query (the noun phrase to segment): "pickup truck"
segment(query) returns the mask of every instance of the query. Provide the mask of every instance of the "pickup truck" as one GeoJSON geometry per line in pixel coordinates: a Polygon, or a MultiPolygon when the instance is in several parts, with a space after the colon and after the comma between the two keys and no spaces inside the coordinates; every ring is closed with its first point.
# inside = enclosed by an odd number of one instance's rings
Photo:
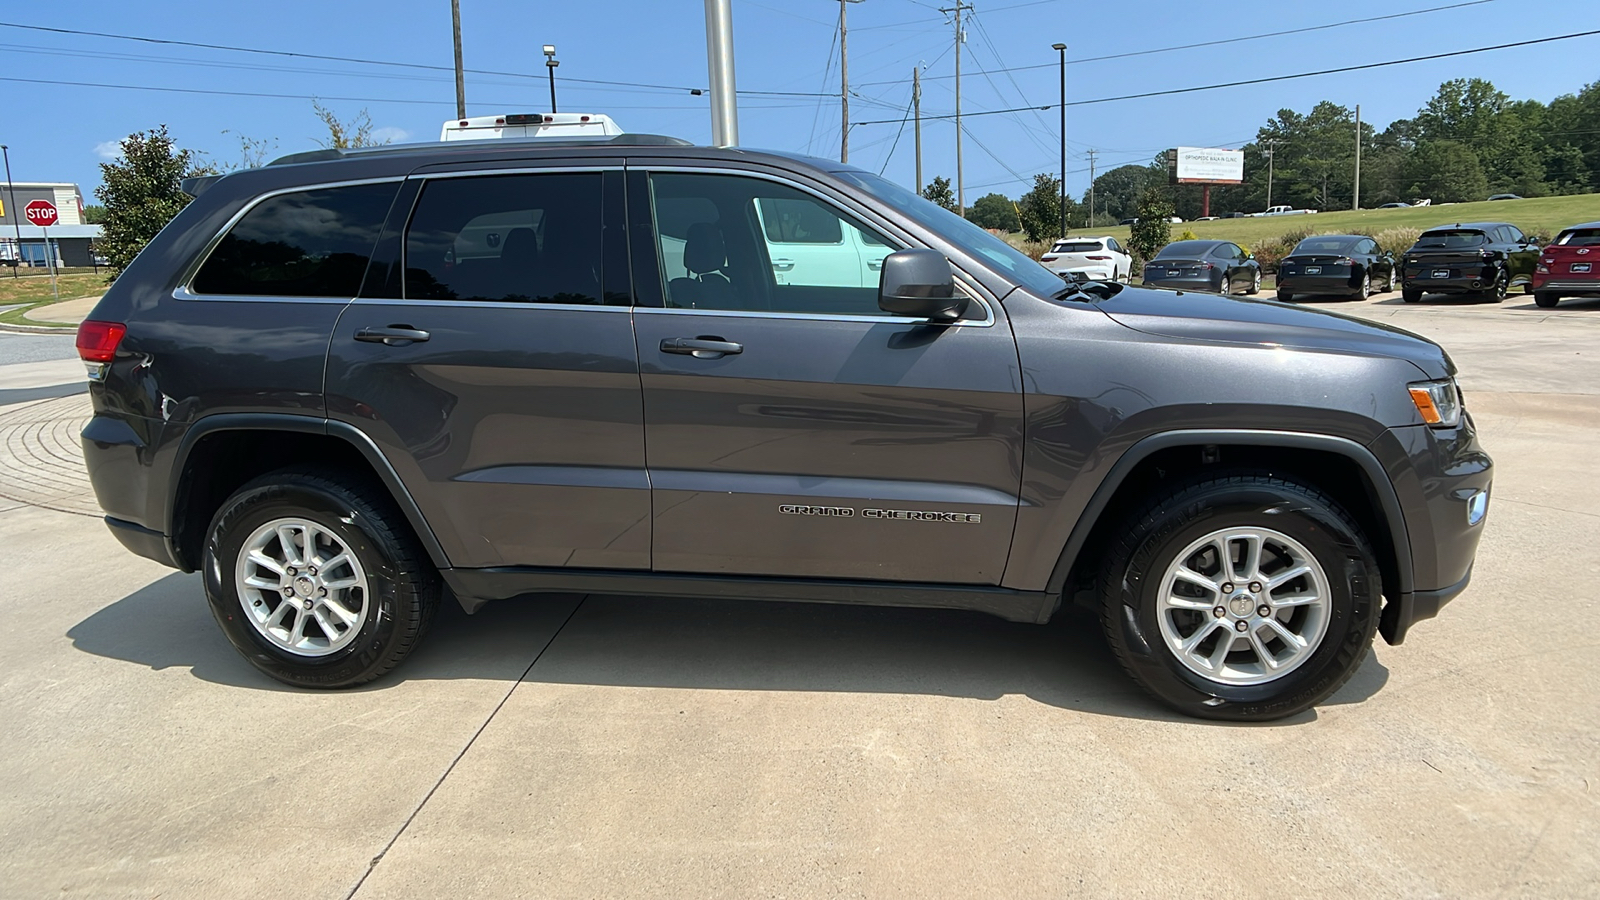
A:
{"type": "Polygon", "coordinates": [[[1260,216],[1273,216],[1307,214],[1314,214],[1318,211],[1314,209],[1295,209],[1290,206],[1284,205],[1269,207],[1265,212],[1255,215],[1260,216]]]}

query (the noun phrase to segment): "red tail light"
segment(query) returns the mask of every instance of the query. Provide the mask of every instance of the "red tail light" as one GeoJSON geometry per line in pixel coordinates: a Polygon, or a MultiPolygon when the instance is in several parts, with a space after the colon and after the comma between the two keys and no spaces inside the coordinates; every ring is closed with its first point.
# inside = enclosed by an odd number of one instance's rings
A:
{"type": "Polygon", "coordinates": [[[1353,265],[1353,260],[1348,257],[1339,257],[1334,262],[1335,265],[1344,266],[1348,266],[1353,265]]]}
{"type": "Polygon", "coordinates": [[[79,327],[76,339],[76,348],[81,359],[86,362],[99,363],[111,363],[120,344],[126,333],[126,326],[120,323],[86,320],[79,327]]]}
{"type": "Polygon", "coordinates": [[[1089,255],[1085,259],[1100,261],[1104,261],[1112,259],[1112,257],[1103,255],[1089,255]]]}

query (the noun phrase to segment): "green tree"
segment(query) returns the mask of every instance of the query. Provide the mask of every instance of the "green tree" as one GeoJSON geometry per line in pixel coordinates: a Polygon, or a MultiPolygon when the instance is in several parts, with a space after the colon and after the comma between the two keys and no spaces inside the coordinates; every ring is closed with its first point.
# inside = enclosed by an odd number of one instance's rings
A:
{"type": "MultiPolygon", "coordinates": [[[[373,125],[369,112],[364,108],[348,121],[340,120],[333,111],[321,105],[319,101],[313,100],[313,108],[316,115],[328,129],[330,135],[326,141],[319,141],[325,148],[342,149],[388,144],[388,140],[377,140],[372,137],[373,125]]],[[[248,139],[241,138],[246,158],[248,161],[251,149],[248,139]]]]}
{"type": "Polygon", "coordinates": [[[177,148],[164,124],[155,129],[132,134],[121,142],[119,158],[100,165],[102,183],[94,193],[104,205],[103,234],[96,244],[97,251],[108,259],[115,278],[143,248],[192,199],[180,190],[180,180],[214,171],[199,164],[191,151],[177,148]]]}
{"type": "Polygon", "coordinates": [[[1042,173],[1035,176],[1033,188],[1017,202],[1021,212],[1020,223],[1029,240],[1036,242],[1063,235],[1061,228],[1062,200],[1060,178],[1042,173]]]}
{"type": "Polygon", "coordinates": [[[942,207],[947,210],[954,211],[956,207],[955,196],[949,179],[935,176],[929,184],[923,189],[922,196],[926,199],[942,207]]]}
{"type": "Polygon", "coordinates": [[[1142,194],[1136,209],[1138,220],[1132,227],[1128,245],[1141,260],[1148,260],[1170,241],[1170,218],[1174,213],[1173,206],[1163,190],[1148,186],[1142,194]]]}
{"type": "MultiPolygon", "coordinates": [[[[1117,167],[1098,175],[1093,182],[1094,190],[1095,215],[1115,221],[1134,216],[1139,199],[1145,188],[1152,183],[1150,169],[1147,165],[1131,164],[1117,167]]],[[[1090,199],[1087,191],[1082,201],[1086,207],[1090,199]]]]}
{"type": "Polygon", "coordinates": [[[92,204],[85,204],[82,209],[83,217],[83,221],[87,224],[102,224],[105,219],[106,210],[104,206],[92,204]]]}
{"type": "Polygon", "coordinates": [[[979,198],[969,209],[967,215],[969,220],[983,228],[1014,232],[1020,230],[1019,220],[1016,207],[1010,199],[999,193],[991,193],[979,198]]]}
{"type": "Polygon", "coordinates": [[[1419,198],[1429,198],[1436,202],[1458,202],[1480,200],[1487,196],[1488,183],[1477,154],[1469,147],[1457,141],[1445,140],[1433,140],[1420,143],[1406,159],[1405,168],[1410,194],[1419,198]]]}

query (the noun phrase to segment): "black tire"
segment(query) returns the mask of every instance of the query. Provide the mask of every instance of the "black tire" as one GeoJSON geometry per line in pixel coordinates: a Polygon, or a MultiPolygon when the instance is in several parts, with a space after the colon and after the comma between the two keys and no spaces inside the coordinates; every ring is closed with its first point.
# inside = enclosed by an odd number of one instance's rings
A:
{"type": "Polygon", "coordinates": [[[1281,302],[1292,302],[1295,296],[1291,291],[1279,290],[1276,294],[1276,299],[1281,302]]]}
{"type": "Polygon", "coordinates": [[[1498,270],[1494,281],[1490,287],[1482,292],[1480,296],[1498,303],[1502,302],[1507,298],[1509,287],[1509,273],[1503,268],[1498,270]]]}
{"type": "Polygon", "coordinates": [[[1229,296],[1232,292],[1232,287],[1230,279],[1228,275],[1224,273],[1221,278],[1220,283],[1220,293],[1224,296],[1229,296]]]}
{"type": "Polygon", "coordinates": [[[328,689],[352,687],[379,678],[400,663],[420,641],[436,609],[442,592],[439,575],[400,510],[381,486],[352,478],[349,473],[324,468],[293,468],[262,475],[240,488],[220,507],[210,526],[202,567],[205,590],[213,614],[228,639],[252,665],[273,679],[297,687],[328,689]],[[337,537],[366,573],[366,590],[360,599],[366,610],[355,635],[343,648],[323,656],[305,656],[270,642],[247,617],[236,583],[236,563],[248,537],[259,528],[279,518],[304,518],[337,537]]]}
{"type": "Polygon", "coordinates": [[[1371,297],[1372,291],[1370,272],[1364,272],[1359,286],[1356,292],[1352,298],[1359,301],[1365,301],[1371,297]]]}
{"type": "Polygon", "coordinates": [[[1102,624],[1112,651],[1133,679],[1158,700],[1189,716],[1230,721],[1267,721],[1303,712],[1332,694],[1354,674],[1369,651],[1380,616],[1381,579],[1376,557],[1355,521],[1329,496],[1302,483],[1251,473],[1218,474],[1163,491],[1121,528],[1101,570],[1102,624]],[[1254,685],[1230,685],[1206,678],[1182,663],[1163,637],[1157,604],[1164,573],[1186,546],[1213,531],[1227,527],[1270,528],[1301,543],[1324,569],[1330,591],[1325,631],[1303,662],[1282,676],[1254,685]]]}
{"type": "Polygon", "coordinates": [[[1395,290],[1396,282],[1396,275],[1393,267],[1391,266],[1387,273],[1384,286],[1384,293],[1391,293],[1395,290]]]}
{"type": "Polygon", "coordinates": [[[1260,270],[1258,269],[1253,272],[1252,277],[1251,286],[1244,292],[1248,295],[1258,295],[1261,289],[1262,277],[1260,270]]]}
{"type": "Polygon", "coordinates": [[[1540,308],[1554,308],[1560,299],[1558,295],[1550,292],[1539,291],[1534,293],[1534,300],[1536,305],[1540,308]]]}
{"type": "Polygon", "coordinates": [[[1423,292],[1419,289],[1406,287],[1402,289],[1402,298],[1404,303],[1416,303],[1420,302],[1423,296],[1423,292]]]}

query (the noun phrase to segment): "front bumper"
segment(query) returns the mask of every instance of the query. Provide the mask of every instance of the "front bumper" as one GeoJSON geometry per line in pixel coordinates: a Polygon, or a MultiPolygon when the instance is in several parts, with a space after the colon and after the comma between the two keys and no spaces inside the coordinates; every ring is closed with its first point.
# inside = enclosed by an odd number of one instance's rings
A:
{"type": "Polygon", "coordinates": [[[1386,592],[1386,601],[1379,628],[1388,644],[1401,644],[1413,623],[1436,616],[1440,608],[1462,592],[1469,582],[1478,545],[1487,517],[1493,470],[1492,460],[1479,444],[1470,415],[1464,414],[1460,425],[1452,429],[1437,429],[1422,425],[1392,428],[1370,445],[1388,473],[1402,507],[1411,559],[1412,589],[1386,592]]]}

